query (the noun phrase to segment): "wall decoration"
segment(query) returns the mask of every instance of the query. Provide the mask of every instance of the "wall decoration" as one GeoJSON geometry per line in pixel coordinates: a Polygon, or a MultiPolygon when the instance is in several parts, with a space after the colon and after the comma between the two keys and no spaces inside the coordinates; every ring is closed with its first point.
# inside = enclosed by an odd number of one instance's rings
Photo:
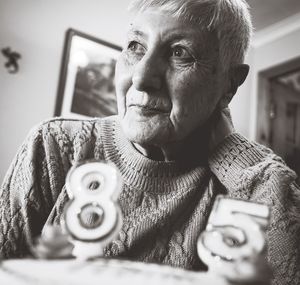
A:
{"type": "Polygon", "coordinates": [[[80,118],[89,117],[103,117],[115,114],[117,113],[117,108],[114,84],[114,75],[116,60],[121,50],[120,47],[93,37],[73,29],[68,29],[66,36],[58,92],[55,110],[55,116],[74,117],[80,118]]]}
{"type": "Polygon", "coordinates": [[[6,59],[5,67],[9,73],[17,73],[19,69],[19,66],[18,61],[21,57],[21,56],[18,52],[14,51],[9,47],[5,47],[7,48],[2,48],[1,51],[3,55],[6,59]]]}

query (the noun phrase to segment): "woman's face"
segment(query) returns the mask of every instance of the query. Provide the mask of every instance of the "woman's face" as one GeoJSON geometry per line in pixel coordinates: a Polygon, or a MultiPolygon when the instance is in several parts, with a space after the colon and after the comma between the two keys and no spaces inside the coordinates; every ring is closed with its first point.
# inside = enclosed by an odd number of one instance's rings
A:
{"type": "Polygon", "coordinates": [[[209,118],[223,94],[224,77],[220,70],[218,55],[218,42],[215,35],[195,24],[187,23],[153,10],[137,14],[130,26],[125,46],[117,63],[116,70],[116,88],[119,114],[123,131],[130,141],[143,145],[150,145],[161,146],[182,141],[189,134],[197,128],[202,126],[209,118]]]}

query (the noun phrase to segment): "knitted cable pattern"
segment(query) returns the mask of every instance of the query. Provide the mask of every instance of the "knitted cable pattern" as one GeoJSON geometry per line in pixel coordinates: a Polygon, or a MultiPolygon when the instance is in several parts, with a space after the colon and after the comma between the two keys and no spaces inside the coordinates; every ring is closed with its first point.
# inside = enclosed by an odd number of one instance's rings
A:
{"type": "Polygon", "coordinates": [[[124,182],[119,200],[124,218],[124,224],[118,237],[105,250],[106,256],[119,256],[140,261],[161,263],[193,270],[204,270],[205,267],[197,255],[196,242],[199,235],[205,228],[216,195],[222,193],[234,198],[239,198],[269,204],[272,210],[270,225],[267,233],[268,249],[268,259],[274,271],[273,284],[300,284],[299,268],[300,256],[299,228],[300,194],[299,188],[295,183],[295,174],[282,161],[269,150],[248,140],[237,133],[231,135],[209,156],[208,164],[194,167],[183,166],[176,162],[165,162],[153,161],[141,155],[125,138],[116,117],[111,117],[104,119],[82,120],[67,120],[58,118],[47,121],[33,129],[19,150],[9,169],[1,187],[0,198],[0,254],[6,258],[27,256],[31,244],[41,232],[45,223],[60,223],[64,206],[68,200],[65,187],[65,177],[71,166],[79,162],[91,159],[110,161],[116,165],[120,171],[124,182]]]}

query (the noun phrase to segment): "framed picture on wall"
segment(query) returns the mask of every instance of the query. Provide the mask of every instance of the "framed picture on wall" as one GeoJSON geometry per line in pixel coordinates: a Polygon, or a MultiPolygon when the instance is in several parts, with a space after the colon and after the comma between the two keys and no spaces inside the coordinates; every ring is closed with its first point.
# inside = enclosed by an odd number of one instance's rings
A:
{"type": "Polygon", "coordinates": [[[109,43],[73,29],[69,29],[66,34],[58,91],[54,116],[75,117],[79,118],[90,117],[103,117],[115,114],[117,113],[117,107],[114,83],[114,76],[116,60],[121,50],[119,46],[109,43]]]}

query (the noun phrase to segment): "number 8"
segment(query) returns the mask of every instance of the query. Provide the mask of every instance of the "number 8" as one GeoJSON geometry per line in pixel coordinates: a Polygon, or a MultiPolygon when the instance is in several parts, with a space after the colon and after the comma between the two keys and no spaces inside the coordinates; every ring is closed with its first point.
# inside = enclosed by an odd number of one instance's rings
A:
{"type": "Polygon", "coordinates": [[[121,227],[122,221],[121,211],[117,203],[118,196],[121,189],[121,177],[117,169],[114,165],[103,162],[91,162],[75,167],[71,168],[67,175],[66,182],[67,193],[71,199],[65,208],[64,223],[67,231],[71,236],[76,246],[76,241],[80,241],[81,247],[85,243],[95,244],[96,243],[103,245],[111,241],[118,233],[121,227]]]}

